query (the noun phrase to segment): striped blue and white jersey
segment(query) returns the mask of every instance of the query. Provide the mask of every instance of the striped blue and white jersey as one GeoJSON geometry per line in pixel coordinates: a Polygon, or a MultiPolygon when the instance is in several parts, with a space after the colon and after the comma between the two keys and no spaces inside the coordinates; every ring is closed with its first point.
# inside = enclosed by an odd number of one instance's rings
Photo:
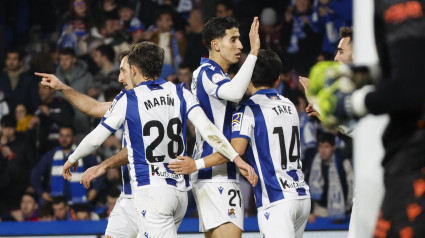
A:
{"type": "Polygon", "coordinates": [[[254,188],[254,193],[256,200],[257,209],[264,209],[286,200],[310,198],[309,189],[308,185],[304,182],[304,176],[301,170],[302,166],[300,159],[300,151],[299,120],[296,108],[288,99],[278,94],[275,89],[261,89],[242,104],[238,111],[234,113],[232,123],[232,138],[246,138],[249,142],[245,153],[249,163],[252,166],[259,177],[259,182],[254,188]]]}
{"type": "Polygon", "coordinates": [[[181,156],[186,154],[186,125],[188,113],[195,107],[199,105],[194,96],[182,85],[176,85],[160,78],[153,81],[147,81],[140,83],[137,87],[117,96],[110,108],[100,123],[113,132],[124,125],[125,137],[125,141],[127,144],[130,177],[133,189],[149,186],[172,186],[182,191],[190,190],[189,176],[178,175],[168,169],[168,163],[177,156],[181,156]]]}
{"type": "MultiPolygon", "coordinates": [[[[201,107],[209,119],[224,135],[230,142],[231,136],[231,124],[233,109],[232,103],[219,97],[217,93],[220,87],[230,81],[229,76],[223,72],[222,67],[212,60],[206,58],[202,58],[200,67],[195,70],[193,74],[193,78],[191,88],[193,94],[198,100],[201,107]]],[[[234,163],[230,162],[216,166],[200,170],[191,174],[191,180],[194,182],[224,181],[239,182],[239,172],[237,171],[234,163]]],[[[193,155],[192,157],[196,160],[208,156],[216,151],[203,139],[198,131],[196,131],[196,142],[193,155]]]]}

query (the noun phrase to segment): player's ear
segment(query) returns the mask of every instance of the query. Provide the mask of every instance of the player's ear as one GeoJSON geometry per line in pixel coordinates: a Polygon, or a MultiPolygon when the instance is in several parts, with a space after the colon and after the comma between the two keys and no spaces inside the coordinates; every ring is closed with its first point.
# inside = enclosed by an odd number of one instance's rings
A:
{"type": "Polygon", "coordinates": [[[217,40],[212,40],[211,43],[211,48],[218,52],[220,51],[220,49],[219,44],[217,40]]]}
{"type": "Polygon", "coordinates": [[[136,76],[136,72],[138,72],[138,70],[136,66],[134,65],[129,66],[131,67],[131,73],[134,78],[136,76]]]}

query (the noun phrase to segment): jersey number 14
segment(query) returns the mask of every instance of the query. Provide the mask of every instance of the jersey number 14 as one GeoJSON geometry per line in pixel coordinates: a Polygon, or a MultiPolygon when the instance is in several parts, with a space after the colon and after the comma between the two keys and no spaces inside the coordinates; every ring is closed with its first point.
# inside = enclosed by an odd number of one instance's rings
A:
{"type": "MultiPolygon", "coordinates": [[[[301,169],[300,160],[299,162],[300,154],[300,146],[299,131],[297,126],[292,126],[291,140],[290,144],[289,153],[289,161],[292,162],[297,162],[297,169],[301,169]],[[296,155],[294,155],[295,144],[296,142],[296,155]]],[[[287,156],[286,152],[285,139],[282,127],[275,127],[273,131],[273,134],[278,134],[280,146],[281,156],[281,168],[284,170],[288,169],[287,168],[287,156]]]]}

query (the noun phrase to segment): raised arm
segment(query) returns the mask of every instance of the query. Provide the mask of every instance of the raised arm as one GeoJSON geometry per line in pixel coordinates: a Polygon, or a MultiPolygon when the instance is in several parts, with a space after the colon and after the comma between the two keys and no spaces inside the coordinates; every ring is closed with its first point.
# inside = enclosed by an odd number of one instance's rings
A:
{"type": "Polygon", "coordinates": [[[250,38],[251,50],[243,65],[233,79],[229,82],[225,83],[218,89],[217,94],[219,98],[234,102],[238,102],[241,100],[247,89],[252,76],[253,71],[257,58],[258,53],[260,48],[260,40],[258,31],[259,25],[258,17],[255,17],[253,21],[249,35],[250,38]]]}
{"type": "Polygon", "coordinates": [[[97,101],[91,97],[87,95],[78,92],[72,88],[60,81],[55,75],[51,74],[39,73],[35,73],[35,75],[42,77],[41,85],[43,85],[62,92],[66,99],[76,108],[80,111],[89,116],[97,118],[102,118],[110,106],[112,102],[108,102],[102,103],[97,101]]]}

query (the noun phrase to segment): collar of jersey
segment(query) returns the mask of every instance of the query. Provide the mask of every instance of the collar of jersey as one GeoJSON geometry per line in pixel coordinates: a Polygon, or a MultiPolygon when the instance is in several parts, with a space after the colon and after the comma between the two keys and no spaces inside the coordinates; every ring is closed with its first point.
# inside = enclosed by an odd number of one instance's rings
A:
{"type": "Polygon", "coordinates": [[[217,68],[219,68],[223,73],[223,71],[220,65],[214,61],[208,58],[206,58],[202,57],[201,60],[201,65],[205,63],[208,63],[216,67],[217,68]]]}
{"type": "Polygon", "coordinates": [[[261,94],[277,94],[279,93],[275,90],[277,89],[271,88],[267,89],[261,89],[254,94],[254,95],[261,94]]]}
{"type": "Polygon", "coordinates": [[[145,85],[160,85],[168,81],[166,81],[166,80],[162,78],[158,78],[158,79],[151,81],[153,80],[148,80],[140,83],[136,86],[145,85]]]}

